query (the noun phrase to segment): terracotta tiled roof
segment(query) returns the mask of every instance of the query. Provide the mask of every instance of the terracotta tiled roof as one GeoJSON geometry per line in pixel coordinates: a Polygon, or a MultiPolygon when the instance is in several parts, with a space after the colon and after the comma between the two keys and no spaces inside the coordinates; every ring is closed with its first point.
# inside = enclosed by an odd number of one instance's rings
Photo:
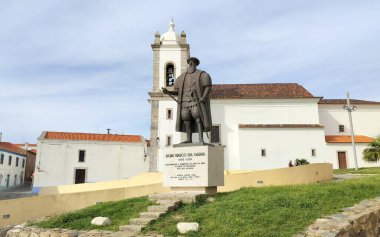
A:
{"type": "Polygon", "coordinates": [[[308,91],[302,86],[296,83],[272,83],[268,84],[217,84],[212,86],[211,99],[274,99],[297,98],[316,98],[308,91]]]}
{"type": "Polygon", "coordinates": [[[97,141],[103,141],[124,142],[142,142],[142,137],[138,135],[126,135],[104,134],[100,134],[84,133],[80,133],[58,132],[46,132],[45,137],[44,135],[43,139],[54,140],[76,140],[97,141]]]}
{"type": "MultiPolygon", "coordinates": [[[[25,143],[21,144],[14,144],[15,146],[24,147],[25,145],[25,143]]],[[[37,144],[28,144],[28,147],[37,147],[37,144]]]]}
{"type": "Polygon", "coordinates": [[[323,128],[323,126],[319,124],[239,124],[239,128],[323,128]]]}
{"type": "MultiPolygon", "coordinates": [[[[325,136],[325,141],[328,143],[352,143],[351,136],[339,135],[327,135],[329,136],[325,136]]],[[[355,136],[355,139],[354,139],[356,143],[370,143],[374,141],[374,138],[373,138],[366,136],[362,136],[358,135],[360,136],[355,136]]]]}
{"type": "Polygon", "coordinates": [[[14,144],[7,142],[0,142],[0,149],[11,152],[22,155],[25,155],[25,150],[20,148],[19,147],[14,145],[14,144]]]}
{"type": "Polygon", "coordinates": [[[37,149],[32,149],[28,152],[31,152],[35,154],[37,154],[37,149]]]}
{"type": "MultiPolygon", "coordinates": [[[[342,105],[347,103],[347,100],[345,99],[323,99],[319,101],[319,104],[342,104],[342,105]]],[[[380,102],[372,101],[360,100],[354,99],[350,99],[350,103],[353,104],[375,104],[380,105],[380,102]]]]}

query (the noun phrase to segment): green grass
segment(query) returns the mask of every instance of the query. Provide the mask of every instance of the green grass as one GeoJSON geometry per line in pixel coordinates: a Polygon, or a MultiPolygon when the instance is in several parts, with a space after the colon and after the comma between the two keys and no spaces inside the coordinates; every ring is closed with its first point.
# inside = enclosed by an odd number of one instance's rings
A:
{"type": "Polygon", "coordinates": [[[334,174],[344,174],[348,173],[355,174],[380,174],[380,167],[374,167],[370,168],[358,168],[357,172],[356,170],[352,168],[353,169],[338,169],[334,170],[334,174]]]}
{"type": "Polygon", "coordinates": [[[352,206],[364,199],[380,196],[380,176],[373,176],[360,179],[349,180],[342,182],[331,182],[307,185],[255,188],[245,188],[234,192],[217,195],[214,202],[203,204],[202,203],[185,205],[177,211],[170,213],[159,219],[145,230],[145,233],[158,233],[171,236],[178,236],[179,234],[176,229],[176,224],[181,221],[196,222],[200,223],[200,231],[197,233],[190,233],[185,236],[206,236],[210,237],[237,236],[257,236],[261,237],[270,236],[290,236],[301,231],[317,219],[323,216],[333,214],[339,212],[341,208],[352,206]]]}
{"type": "Polygon", "coordinates": [[[139,198],[127,199],[126,200],[114,202],[108,202],[100,204],[86,208],[73,212],[71,212],[53,217],[45,221],[33,223],[33,225],[44,228],[61,228],[81,230],[99,229],[117,231],[120,225],[124,225],[128,224],[129,219],[138,217],[140,212],[146,211],[148,206],[151,204],[147,197],[143,197],[139,198]],[[102,227],[91,225],[91,220],[97,216],[110,217],[112,224],[108,226],[102,227]]]}

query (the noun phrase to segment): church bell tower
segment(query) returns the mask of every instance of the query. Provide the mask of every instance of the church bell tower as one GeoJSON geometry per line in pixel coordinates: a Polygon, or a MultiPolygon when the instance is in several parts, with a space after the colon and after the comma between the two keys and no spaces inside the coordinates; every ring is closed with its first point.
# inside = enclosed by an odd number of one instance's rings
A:
{"type": "Polygon", "coordinates": [[[153,84],[152,91],[149,93],[151,105],[150,149],[149,171],[156,171],[160,170],[160,165],[163,155],[163,149],[171,146],[175,143],[180,142],[181,138],[179,133],[175,133],[175,128],[177,104],[168,96],[163,94],[161,88],[163,87],[169,90],[173,89],[175,79],[187,69],[187,60],[190,54],[189,47],[187,43],[185,31],[184,33],[183,30],[179,36],[174,30],[175,25],[172,18],[170,22],[168,31],[161,36],[159,32],[155,32],[154,42],[151,46],[153,51],[153,84]]]}

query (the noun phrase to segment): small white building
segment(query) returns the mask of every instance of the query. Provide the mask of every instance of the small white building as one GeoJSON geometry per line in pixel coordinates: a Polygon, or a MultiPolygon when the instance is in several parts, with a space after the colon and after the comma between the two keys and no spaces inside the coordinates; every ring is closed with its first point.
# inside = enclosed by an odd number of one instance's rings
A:
{"type": "Polygon", "coordinates": [[[25,150],[19,148],[11,143],[5,142],[0,142],[0,191],[12,189],[23,184],[24,182],[24,176],[26,159],[25,150]]]}
{"type": "Polygon", "coordinates": [[[86,183],[129,178],[143,172],[148,171],[148,158],[146,141],[142,136],[134,135],[96,134],[86,133],[48,132],[43,132],[38,140],[38,149],[33,187],[33,192],[38,192],[41,187],[53,186],[69,184],[86,183]]]}
{"type": "MultiPolygon", "coordinates": [[[[349,120],[347,111],[342,108],[347,101],[343,99],[325,99],[313,95],[302,86],[296,83],[266,83],[264,84],[214,84],[211,93],[211,111],[213,125],[210,136],[210,142],[224,147],[224,162],[226,170],[260,170],[286,167],[290,160],[305,159],[312,163],[328,162],[333,164],[333,168],[351,168],[355,167],[353,151],[351,143],[349,120]]],[[[177,112],[177,104],[168,96],[162,93],[161,86],[172,91],[175,79],[188,68],[186,61],[190,54],[190,47],[183,31],[179,36],[174,29],[174,23],[170,22],[168,31],[161,36],[157,31],[152,45],[153,55],[153,80],[152,91],[149,92],[151,106],[150,171],[162,170],[165,149],[169,148],[185,139],[184,134],[175,131],[175,127],[177,112]]],[[[350,100],[358,109],[353,113],[354,129],[359,167],[379,166],[380,163],[367,163],[362,160],[362,152],[376,136],[380,136],[380,102],[357,100],[350,100]]],[[[199,67],[202,71],[202,58],[199,67]]]]}

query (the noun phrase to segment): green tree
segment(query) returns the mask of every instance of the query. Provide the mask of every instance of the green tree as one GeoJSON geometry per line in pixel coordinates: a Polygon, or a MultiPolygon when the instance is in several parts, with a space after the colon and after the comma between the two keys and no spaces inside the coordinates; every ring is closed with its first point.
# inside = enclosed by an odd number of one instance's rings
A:
{"type": "Polygon", "coordinates": [[[296,159],[296,164],[298,162],[299,165],[304,165],[311,164],[305,159],[296,159]]]}
{"type": "Polygon", "coordinates": [[[380,160],[380,136],[377,138],[372,142],[371,142],[367,148],[363,150],[363,160],[367,161],[368,162],[376,162],[380,160]]]}

